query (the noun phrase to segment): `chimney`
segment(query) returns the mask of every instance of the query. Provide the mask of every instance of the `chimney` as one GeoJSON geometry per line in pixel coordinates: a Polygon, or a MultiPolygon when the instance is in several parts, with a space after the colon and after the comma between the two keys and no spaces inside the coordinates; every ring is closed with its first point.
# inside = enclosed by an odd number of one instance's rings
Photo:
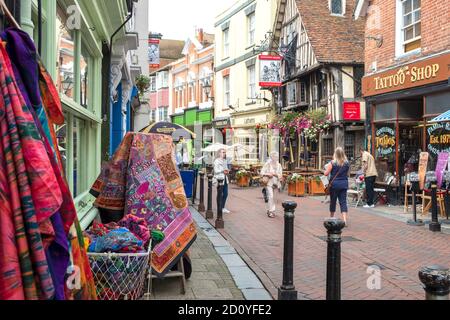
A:
{"type": "Polygon", "coordinates": [[[197,38],[200,43],[203,44],[204,40],[204,35],[203,30],[204,29],[200,28],[198,29],[197,30],[197,38]]]}

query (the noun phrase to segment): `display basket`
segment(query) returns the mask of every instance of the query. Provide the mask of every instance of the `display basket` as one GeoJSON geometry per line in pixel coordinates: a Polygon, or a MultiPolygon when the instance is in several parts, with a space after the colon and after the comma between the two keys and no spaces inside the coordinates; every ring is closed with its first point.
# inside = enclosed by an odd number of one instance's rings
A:
{"type": "Polygon", "coordinates": [[[94,278],[97,294],[99,300],[137,300],[142,298],[144,294],[144,288],[147,272],[149,272],[151,255],[151,242],[146,253],[87,253],[94,278]]]}

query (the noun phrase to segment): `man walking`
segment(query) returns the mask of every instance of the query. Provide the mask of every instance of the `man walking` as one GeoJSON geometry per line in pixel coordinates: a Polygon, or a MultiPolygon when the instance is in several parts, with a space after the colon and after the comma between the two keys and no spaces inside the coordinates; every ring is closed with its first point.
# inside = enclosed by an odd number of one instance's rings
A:
{"type": "Polygon", "coordinates": [[[373,156],[368,152],[361,148],[360,147],[362,166],[362,170],[364,174],[365,180],[365,185],[367,197],[367,203],[363,208],[374,208],[374,187],[377,175],[378,175],[375,164],[375,160],[373,156]]]}

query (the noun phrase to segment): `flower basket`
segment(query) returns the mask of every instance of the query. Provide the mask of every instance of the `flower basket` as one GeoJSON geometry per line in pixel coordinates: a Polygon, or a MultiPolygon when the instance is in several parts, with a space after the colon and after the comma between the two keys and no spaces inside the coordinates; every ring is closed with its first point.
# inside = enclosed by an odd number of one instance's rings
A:
{"type": "Polygon", "coordinates": [[[288,185],[288,195],[293,196],[304,196],[306,187],[305,181],[304,177],[298,174],[294,173],[293,175],[289,176],[287,181],[288,185]]]}
{"type": "Polygon", "coordinates": [[[249,186],[250,178],[250,177],[246,175],[242,175],[242,176],[237,177],[237,182],[238,186],[243,187],[247,187],[249,186]]]}
{"type": "Polygon", "coordinates": [[[325,189],[323,184],[319,177],[314,177],[316,178],[312,178],[309,182],[309,193],[312,195],[320,195],[325,194],[325,189]]]}

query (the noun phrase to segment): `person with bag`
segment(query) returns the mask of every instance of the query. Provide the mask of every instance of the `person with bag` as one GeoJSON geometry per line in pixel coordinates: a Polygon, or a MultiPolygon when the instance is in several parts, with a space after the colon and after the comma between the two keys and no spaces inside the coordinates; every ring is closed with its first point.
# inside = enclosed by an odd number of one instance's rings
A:
{"type": "Polygon", "coordinates": [[[273,218],[275,217],[276,207],[274,193],[275,193],[274,189],[278,189],[281,190],[281,182],[283,178],[282,171],[282,167],[279,161],[279,153],[275,151],[270,153],[270,159],[266,162],[261,171],[262,179],[262,183],[266,185],[266,194],[268,199],[267,206],[268,209],[267,212],[268,217],[273,218]]]}
{"type": "Polygon", "coordinates": [[[330,216],[333,217],[336,211],[336,203],[339,198],[340,207],[342,215],[346,226],[347,226],[347,216],[348,212],[347,201],[348,177],[350,166],[344,151],[341,147],[337,147],[334,153],[333,161],[327,165],[324,174],[325,176],[329,176],[329,183],[326,189],[329,193],[330,197],[330,216]]]}
{"type": "Polygon", "coordinates": [[[228,176],[229,172],[228,161],[226,157],[226,149],[219,149],[217,153],[216,158],[214,161],[214,171],[213,184],[217,186],[217,179],[224,179],[223,193],[222,202],[222,212],[227,214],[231,211],[224,207],[228,197],[228,187],[229,181],[228,176]]]}

